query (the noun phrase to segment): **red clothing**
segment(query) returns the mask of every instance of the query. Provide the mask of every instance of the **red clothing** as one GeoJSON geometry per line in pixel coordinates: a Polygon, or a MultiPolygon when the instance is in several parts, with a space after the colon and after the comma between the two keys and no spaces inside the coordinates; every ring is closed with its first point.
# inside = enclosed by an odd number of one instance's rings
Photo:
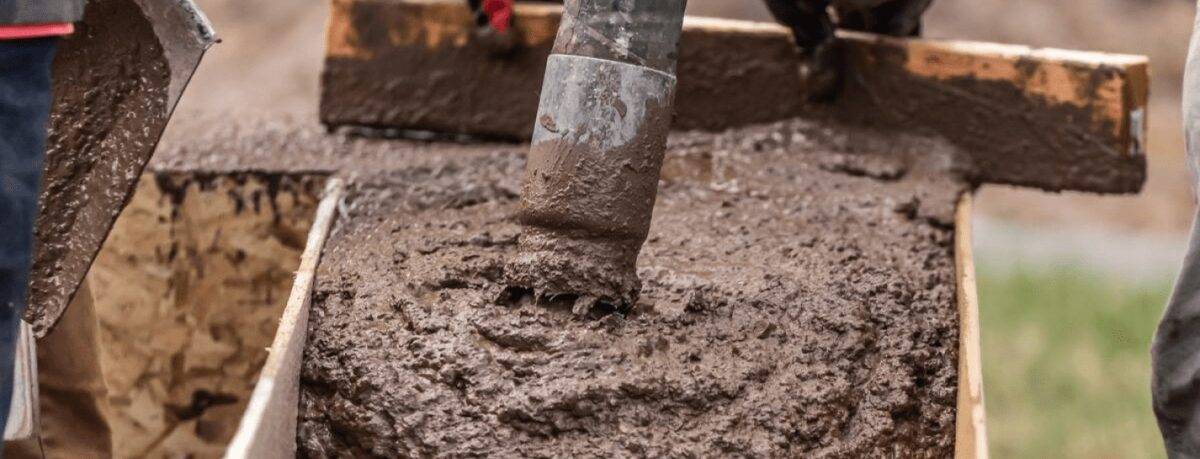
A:
{"type": "Polygon", "coordinates": [[[483,11],[488,14],[490,26],[498,32],[503,33],[507,32],[511,24],[511,20],[513,9],[513,0],[484,0],[483,5],[483,11]]]}
{"type": "Polygon", "coordinates": [[[74,25],[71,23],[43,23],[37,24],[0,25],[0,40],[28,39],[55,36],[70,35],[74,30],[74,25]]]}

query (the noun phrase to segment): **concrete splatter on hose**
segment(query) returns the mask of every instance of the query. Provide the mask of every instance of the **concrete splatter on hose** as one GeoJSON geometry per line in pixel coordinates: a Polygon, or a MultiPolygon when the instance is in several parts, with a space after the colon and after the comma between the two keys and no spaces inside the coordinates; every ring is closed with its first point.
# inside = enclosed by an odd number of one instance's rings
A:
{"type": "Polygon", "coordinates": [[[568,0],[552,54],[548,60],[542,93],[524,178],[519,219],[523,228],[518,256],[508,265],[507,276],[513,291],[528,291],[540,298],[577,296],[576,310],[583,313],[598,303],[621,309],[635,302],[641,286],[635,270],[638,253],[648,234],[671,117],[676,81],[674,74],[686,0],[653,1],[637,0],[592,1],[568,0]]]}

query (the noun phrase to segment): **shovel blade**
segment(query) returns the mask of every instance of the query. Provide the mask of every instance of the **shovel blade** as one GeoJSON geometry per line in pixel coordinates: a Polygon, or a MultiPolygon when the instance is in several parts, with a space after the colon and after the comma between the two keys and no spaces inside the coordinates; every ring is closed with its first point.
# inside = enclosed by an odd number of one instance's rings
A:
{"type": "Polygon", "coordinates": [[[122,209],[129,201],[144,167],[151,157],[177,103],[204,53],[217,40],[208,21],[190,0],[88,0],[83,22],[79,24],[74,35],[61,39],[53,67],[53,98],[39,216],[36,223],[36,243],[29,303],[24,316],[40,338],[54,326],[76,292],[122,209]]]}

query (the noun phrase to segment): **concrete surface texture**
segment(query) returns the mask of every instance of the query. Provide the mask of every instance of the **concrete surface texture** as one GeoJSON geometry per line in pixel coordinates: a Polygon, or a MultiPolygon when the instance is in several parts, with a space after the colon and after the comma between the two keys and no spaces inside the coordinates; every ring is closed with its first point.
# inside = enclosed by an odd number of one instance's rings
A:
{"type": "MultiPolygon", "coordinates": [[[[643,296],[628,308],[563,296],[539,299],[510,281],[518,240],[528,237],[514,221],[524,148],[483,151],[442,144],[396,168],[363,176],[351,185],[346,216],[329,240],[318,274],[301,383],[301,426],[298,438],[303,457],[375,454],[385,456],[616,456],[722,455],[839,457],[912,456],[947,457],[954,451],[958,334],[953,240],[955,204],[968,186],[953,175],[953,147],[928,139],[796,120],[715,133],[673,133],[648,241],[637,261],[643,296]]],[[[408,153],[401,143],[392,154],[408,153]]]]}

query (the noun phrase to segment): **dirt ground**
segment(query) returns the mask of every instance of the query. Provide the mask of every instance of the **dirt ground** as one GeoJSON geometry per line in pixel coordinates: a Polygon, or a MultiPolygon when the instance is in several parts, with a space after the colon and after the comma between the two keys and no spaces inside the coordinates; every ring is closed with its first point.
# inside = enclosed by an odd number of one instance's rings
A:
{"type": "MultiPolygon", "coordinates": [[[[638,263],[643,295],[628,311],[566,298],[538,301],[526,292],[507,288],[520,230],[514,218],[524,162],[522,146],[438,146],[405,159],[401,168],[357,176],[348,199],[347,213],[327,245],[319,270],[302,375],[300,443],[303,456],[506,457],[697,456],[948,457],[954,446],[958,330],[953,247],[955,202],[967,186],[952,177],[953,148],[937,141],[856,130],[852,136],[799,120],[718,134],[673,134],[650,235],[638,263]]],[[[397,157],[413,147],[401,142],[390,147],[397,157]]]]}
{"type": "MultiPolygon", "coordinates": [[[[1193,1],[1176,0],[938,0],[927,16],[926,35],[931,37],[988,40],[1034,45],[1148,54],[1152,60],[1153,82],[1150,115],[1150,179],[1144,193],[1135,197],[1102,197],[1073,193],[1054,195],[1036,191],[991,187],[983,189],[978,209],[989,216],[1031,223],[1048,228],[1099,226],[1134,232],[1172,233],[1186,230],[1190,222],[1192,199],[1189,177],[1182,159],[1182,140],[1178,90],[1193,12],[1193,1]]],[[[319,0],[285,1],[198,0],[225,41],[210,52],[184,98],[182,118],[191,110],[240,110],[301,113],[315,113],[318,78],[323,55],[326,3],[319,0]]],[[[770,18],[759,0],[690,0],[691,13],[763,20],[770,18]]]]}

